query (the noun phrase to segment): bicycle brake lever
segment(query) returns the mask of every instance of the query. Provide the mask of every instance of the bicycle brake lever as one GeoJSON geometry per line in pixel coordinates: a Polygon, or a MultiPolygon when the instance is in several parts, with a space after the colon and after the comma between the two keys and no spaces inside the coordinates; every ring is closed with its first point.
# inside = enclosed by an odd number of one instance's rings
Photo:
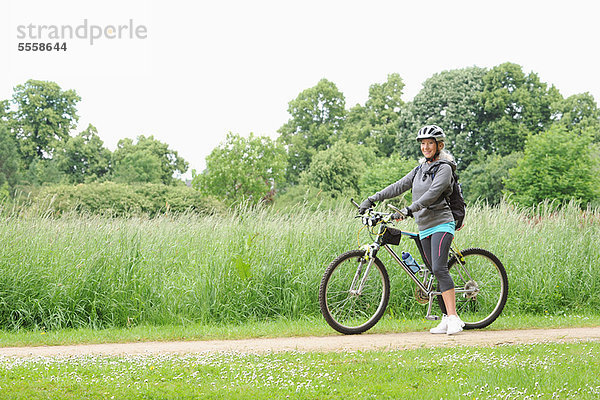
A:
{"type": "Polygon", "coordinates": [[[393,210],[393,211],[401,213],[401,210],[391,204],[387,204],[387,206],[393,210]]]}

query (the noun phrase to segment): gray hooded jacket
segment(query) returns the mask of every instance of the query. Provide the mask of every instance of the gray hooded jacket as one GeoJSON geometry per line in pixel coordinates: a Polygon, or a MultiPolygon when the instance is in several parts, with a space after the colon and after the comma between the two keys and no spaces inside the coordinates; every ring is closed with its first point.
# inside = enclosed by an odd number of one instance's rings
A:
{"type": "Polygon", "coordinates": [[[452,193],[453,173],[457,165],[452,161],[438,160],[429,164],[425,162],[416,167],[404,177],[368,198],[374,202],[396,197],[412,188],[413,203],[407,208],[412,212],[420,231],[442,224],[454,221],[454,217],[446,199],[452,193]],[[436,165],[440,165],[433,180],[431,174],[432,170],[436,165]]]}

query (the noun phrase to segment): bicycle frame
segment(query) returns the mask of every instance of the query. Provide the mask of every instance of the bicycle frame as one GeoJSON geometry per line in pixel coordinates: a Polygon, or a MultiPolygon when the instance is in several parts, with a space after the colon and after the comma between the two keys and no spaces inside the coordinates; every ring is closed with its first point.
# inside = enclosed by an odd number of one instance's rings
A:
{"type": "MultiPolygon", "coordinates": [[[[367,257],[369,261],[365,275],[365,278],[373,261],[372,259],[376,254],[379,248],[383,247],[391,256],[404,270],[422,292],[427,295],[429,299],[426,319],[431,320],[438,320],[439,316],[431,314],[434,297],[443,294],[440,292],[432,289],[435,278],[429,260],[425,256],[422,244],[418,234],[400,230],[400,234],[414,240],[423,261],[427,269],[423,273],[423,280],[421,281],[417,275],[396,253],[388,244],[381,244],[383,235],[388,226],[384,223],[379,225],[377,239],[373,244],[369,245],[370,253],[367,257]]],[[[471,279],[469,272],[465,267],[463,255],[451,245],[450,250],[450,254],[455,257],[458,261],[456,265],[461,267],[458,271],[459,275],[466,274],[471,279]]],[[[476,289],[455,288],[455,294],[464,293],[469,295],[474,293],[476,289]]],[[[364,282],[360,283],[358,294],[361,292],[364,282]]],[[[357,277],[360,272],[361,268],[357,269],[357,277]]]]}

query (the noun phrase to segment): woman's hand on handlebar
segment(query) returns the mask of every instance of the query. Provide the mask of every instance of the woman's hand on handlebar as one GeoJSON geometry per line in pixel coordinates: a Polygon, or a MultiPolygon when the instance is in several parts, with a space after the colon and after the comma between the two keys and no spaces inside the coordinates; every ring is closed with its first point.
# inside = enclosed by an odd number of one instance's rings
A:
{"type": "Polygon", "coordinates": [[[406,219],[408,216],[412,216],[408,208],[406,207],[402,209],[398,209],[398,208],[390,204],[387,206],[391,208],[395,211],[391,216],[391,219],[394,220],[398,221],[406,219]]]}
{"type": "Polygon", "coordinates": [[[406,215],[401,213],[402,212],[396,212],[391,215],[391,219],[396,221],[400,221],[405,219],[406,217],[406,215]]]}
{"type": "Polygon", "coordinates": [[[362,215],[369,209],[373,207],[374,203],[368,198],[367,198],[359,205],[359,209],[358,211],[360,215],[362,215]]]}

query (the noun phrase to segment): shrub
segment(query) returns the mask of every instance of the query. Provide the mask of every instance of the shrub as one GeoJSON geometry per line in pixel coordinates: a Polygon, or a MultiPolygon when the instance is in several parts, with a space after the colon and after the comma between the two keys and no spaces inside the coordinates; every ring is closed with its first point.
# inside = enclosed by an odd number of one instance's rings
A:
{"type": "Polygon", "coordinates": [[[505,156],[501,156],[496,154],[490,155],[480,162],[474,162],[469,165],[464,172],[460,174],[460,179],[465,200],[470,203],[474,203],[478,200],[486,201],[490,204],[494,205],[499,204],[503,197],[504,183],[508,176],[510,169],[515,167],[517,163],[524,155],[520,152],[516,152],[505,156]]]}
{"type": "Polygon", "coordinates": [[[155,215],[160,213],[194,211],[202,213],[212,213],[216,211],[222,211],[224,207],[214,198],[203,196],[197,191],[184,185],[178,186],[151,183],[132,185],[105,182],[101,183],[80,184],[75,186],[67,185],[48,186],[41,189],[33,199],[30,205],[59,214],[72,211],[93,214],[104,214],[118,216],[123,216],[142,213],[151,215],[155,215]]]}
{"type": "Polygon", "coordinates": [[[598,198],[598,185],[599,181],[596,172],[598,168],[598,161],[594,155],[595,148],[592,143],[590,134],[578,135],[561,127],[555,127],[545,132],[528,138],[523,157],[518,162],[516,167],[509,170],[509,176],[505,182],[506,191],[512,194],[512,199],[521,205],[530,206],[535,205],[547,199],[565,202],[574,199],[586,204],[598,198]]]}

